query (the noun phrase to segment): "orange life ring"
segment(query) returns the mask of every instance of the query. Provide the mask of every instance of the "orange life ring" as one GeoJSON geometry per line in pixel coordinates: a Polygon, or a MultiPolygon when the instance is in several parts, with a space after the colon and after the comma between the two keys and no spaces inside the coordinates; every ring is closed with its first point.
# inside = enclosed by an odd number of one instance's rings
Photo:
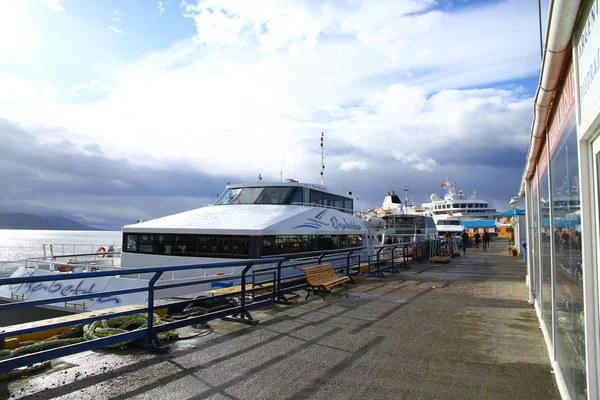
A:
{"type": "Polygon", "coordinates": [[[105,257],[106,249],[105,247],[100,247],[97,249],[97,253],[99,258],[103,258],[105,257]]]}
{"type": "Polygon", "coordinates": [[[221,276],[226,275],[222,272],[218,272],[213,276],[221,276]]]}

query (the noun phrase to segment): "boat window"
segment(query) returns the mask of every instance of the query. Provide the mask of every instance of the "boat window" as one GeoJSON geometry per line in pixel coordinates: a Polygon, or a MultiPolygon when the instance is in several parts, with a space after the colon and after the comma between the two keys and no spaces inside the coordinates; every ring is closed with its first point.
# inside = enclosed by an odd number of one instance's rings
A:
{"type": "Polygon", "coordinates": [[[144,253],[152,253],[153,249],[153,236],[149,234],[143,234],[138,237],[139,242],[139,247],[138,251],[144,253]]]}
{"type": "Polygon", "coordinates": [[[123,238],[124,244],[124,252],[135,253],[146,253],[158,255],[165,255],[199,257],[224,258],[249,258],[248,236],[222,235],[203,235],[183,234],[179,235],[171,234],[153,235],[149,234],[125,233],[123,238]]]}
{"type": "Polygon", "coordinates": [[[255,188],[243,188],[229,189],[224,192],[220,197],[215,204],[217,205],[226,204],[254,204],[259,196],[260,196],[264,188],[259,187],[255,188]]]}
{"type": "Polygon", "coordinates": [[[353,200],[346,199],[344,202],[344,208],[346,211],[353,212],[353,200]]]}
{"type": "Polygon", "coordinates": [[[255,202],[257,204],[284,204],[284,201],[292,189],[288,187],[266,187],[258,197],[255,202]]]}
{"type": "Polygon", "coordinates": [[[125,242],[123,248],[127,249],[126,250],[126,251],[137,252],[137,247],[138,235],[136,234],[125,234],[123,240],[125,242]]]}
{"type": "Polygon", "coordinates": [[[216,200],[215,205],[242,204],[289,204],[293,202],[302,202],[302,188],[294,187],[251,187],[249,188],[242,188],[228,189],[216,200]]]}
{"type": "Polygon", "coordinates": [[[320,236],[312,235],[296,235],[292,236],[284,235],[278,236],[264,236],[263,243],[262,256],[270,256],[280,254],[284,254],[308,252],[322,250],[332,250],[349,248],[362,246],[362,240],[360,235],[336,235],[320,236]]]}
{"type": "Polygon", "coordinates": [[[339,209],[340,210],[348,212],[352,212],[353,208],[353,200],[344,197],[322,192],[314,190],[310,190],[310,203],[312,204],[339,209]]]}
{"type": "Polygon", "coordinates": [[[172,252],[173,244],[172,239],[172,235],[154,235],[154,239],[153,252],[161,252],[161,250],[163,254],[169,254],[172,252]]]}
{"type": "Polygon", "coordinates": [[[468,203],[467,208],[473,208],[473,204],[469,204],[468,203]]]}
{"type": "Polygon", "coordinates": [[[302,204],[304,201],[303,196],[303,192],[304,194],[303,188],[298,187],[294,187],[291,192],[288,204],[302,204]]]}

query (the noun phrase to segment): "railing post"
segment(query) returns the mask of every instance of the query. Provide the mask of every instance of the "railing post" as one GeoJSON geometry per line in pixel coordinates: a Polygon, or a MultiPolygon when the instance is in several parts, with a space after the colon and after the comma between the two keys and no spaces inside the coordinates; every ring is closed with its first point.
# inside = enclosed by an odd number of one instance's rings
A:
{"type": "Polygon", "coordinates": [[[281,291],[281,269],[282,265],[285,260],[282,260],[277,263],[276,278],[276,286],[277,290],[276,297],[277,301],[281,301],[285,302],[288,300],[283,294],[281,291]]]}
{"type": "MultiPolygon", "coordinates": [[[[381,272],[380,267],[380,254],[384,249],[384,247],[381,247],[377,250],[376,255],[376,270],[373,274],[381,276],[386,276],[381,272]]],[[[370,269],[369,270],[369,274],[371,274],[370,269]]]]}
{"type": "Polygon", "coordinates": [[[147,329],[146,346],[153,346],[159,348],[163,347],[158,337],[154,331],[153,327],[154,303],[154,286],[157,280],[159,279],[163,272],[159,271],[160,272],[156,272],[149,282],[148,291],[148,303],[147,310],[148,308],[147,321],[147,329]]]}
{"type": "Polygon", "coordinates": [[[318,263],[321,264],[323,258],[326,254],[325,253],[321,254],[318,258],[318,263]]]}
{"type": "MultiPolygon", "coordinates": [[[[351,277],[350,272],[350,260],[352,253],[356,250],[351,250],[347,255],[346,271],[346,275],[349,277],[352,283],[355,283],[354,279],[351,277]]],[[[359,265],[359,271],[360,269],[360,263],[359,265]]]]}

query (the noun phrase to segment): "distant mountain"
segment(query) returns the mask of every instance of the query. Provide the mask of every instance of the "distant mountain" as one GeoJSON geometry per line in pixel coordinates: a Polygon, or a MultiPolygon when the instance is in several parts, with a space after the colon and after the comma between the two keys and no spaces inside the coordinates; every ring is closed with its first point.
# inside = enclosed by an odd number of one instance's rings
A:
{"type": "Polygon", "coordinates": [[[21,213],[0,213],[0,229],[20,229],[43,230],[100,230],[100,229],[81,224],[68,218],[52,216],[48,217],[41,217],[33,215],[21,213]]]}

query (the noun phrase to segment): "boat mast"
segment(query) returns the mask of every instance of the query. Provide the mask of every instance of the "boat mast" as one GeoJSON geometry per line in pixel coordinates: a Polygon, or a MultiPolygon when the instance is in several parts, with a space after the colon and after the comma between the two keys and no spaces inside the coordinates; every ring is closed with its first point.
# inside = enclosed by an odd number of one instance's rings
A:
{"type": "Polygon", "coordinates": [[[405,206],[409,206],[410,203],[408,195],[409,190],[410,190],[406,184],[403,190],[405,194],[405,206]]]}
{"type": "Polygon", "coordinates": [[[325,156],[324,151],[324,134],[322,131],[320,143],[321,151],[321,164],[320,181],[321,185],[324,185],[324,168],[325,170],[324,160],[325,156]]]}

